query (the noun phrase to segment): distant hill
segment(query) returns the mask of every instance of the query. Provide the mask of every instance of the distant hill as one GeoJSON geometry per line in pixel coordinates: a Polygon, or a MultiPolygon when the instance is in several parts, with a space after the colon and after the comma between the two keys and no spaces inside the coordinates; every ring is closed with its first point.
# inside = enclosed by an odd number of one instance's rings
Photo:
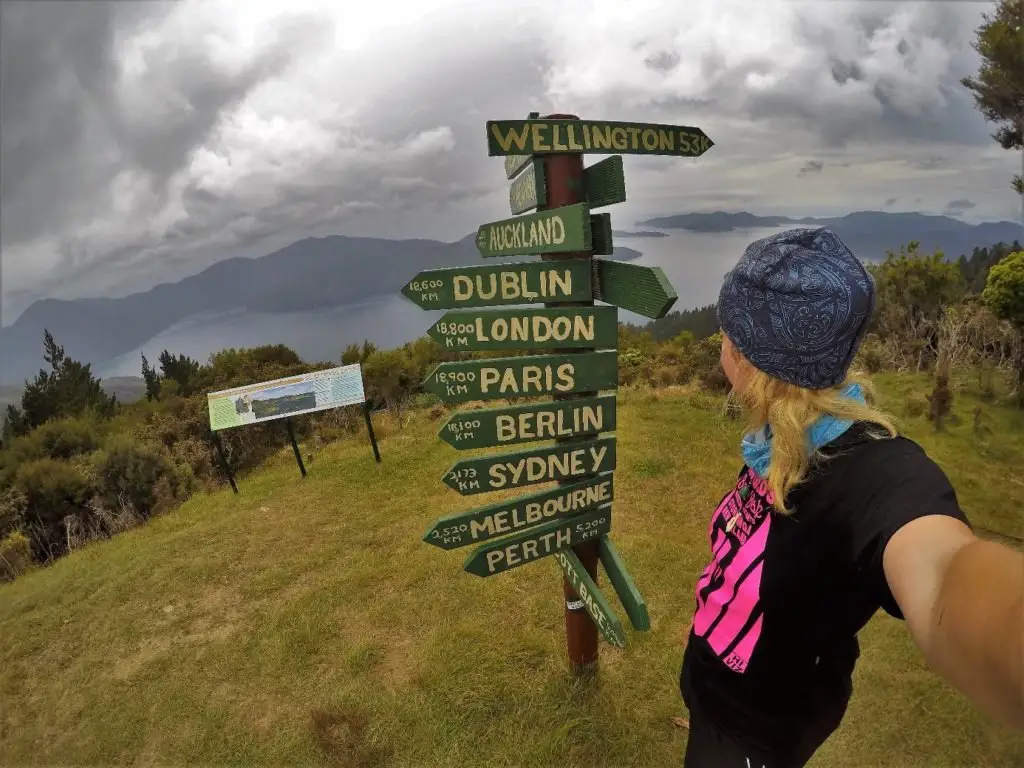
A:
{"type": "MultiPolygon", "coordinates": [[[[119,402],[124,403],[134,402],[145,396],[145,383],[141,377],[112,377],[101,380],[101,387],[108,394],[116,395],[119,402]]],[[[23,390],[23,385],[0,385],[0,425],[5,421],[6,409],[8,405],[20,406],[23,390]]],[[[30,375],[24,378],[32,378],[30,375]]]]}
{"type": "MultiPolygon", "coordinates": [[[[96,364],[129,352],[181,320],[202,313],[242,309],[254,312],[279,313],[332,308],[387,294],[394,294],[420,270],[483,263],[472,234],[454,244],[422,239],[396,240],[334,236],[304,239],[260,258],[233,258],[218,262],[196,275],[121,298],[47,299],[33,303],[13,324],[0,330],[0,384],[20,384],[42,366],[43,328],[49,329],[71,358],[96,364]]],[[[642,254],[630,248],[615,248],[615,259],[636,259],[642,254]]],[[[519,257],[515,260],[530,261],[538,257],[519,257]]]]}
{"type": "Polygon", "coordinates": [[[613,230],[613,237],[620,238],[661,238],[670,236],[667,233],[655,231],[633,231],[613,230]]]}
{"type": "Polygon", "coordinates": [[[1024,229],[1021,224],[1010,222],[990,222],[974,225],[945,216],[926,215],[917,213],[892,213],[873,211],[862,211],[835,218],[807,218],[797,219],[781,216],[757,216],[748,212],[730,213],[723,212],[682,214],[639,221],[636,226],[649,226],[664,229],[683,229],[696,232],[729,232],[734,230],[773,227],[826,226],[842,238],[861,259],[872,261],[885,259],[886,250],[917,239],[925,251],[941,250],[952,261],[964,254],[970,254],[975,247],[987,247],[999,242],[1011,242],[1022,237],[1024,229]]]}

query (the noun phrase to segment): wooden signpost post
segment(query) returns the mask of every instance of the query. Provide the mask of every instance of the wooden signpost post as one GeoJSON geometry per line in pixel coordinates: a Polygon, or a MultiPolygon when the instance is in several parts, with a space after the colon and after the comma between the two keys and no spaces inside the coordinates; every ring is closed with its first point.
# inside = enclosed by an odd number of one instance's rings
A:
{"type": "Polygon", "coordinates": [[[701,129],[683,126],[580,120],[574,116],[531,113],[527,119],[486,122],[488,155],[503,156],[511,212],[517,216],[481,225],[475,241],[482,258],[539,255],[542,260],[420,271],[401,292],[424,310],[451,309],[426,332],[446,349],[470,353],[508,350],[540,354],[509,357],[480,357],[437,365],[422,386],[446,403],[542,397],[545,401],[461,411],[441,426],[439,437],[457,450],[517,446],[516,450],[457,461],[440,479],[463,496],[544,484],[550,487],[437,519],[424,534],[423,541],[446,551],[478,544],[463,564],[465,572],[487,577],[552,556],[562,572],[568,657],[574,674],[595,673],[599,632],[611,646],[626,647],[626,633],[596,581],[600,562],[635,631],[651,628],[646,604],[610,539],[616,447],[616,415],[618,307],[655,319],[665,316],[677,297],[661,269],[595,257],[613,255],[610,215],[592,209],[626,201],[622,154],[701,155],[714,145],[701,129]],[[585,169],[583,153],[611,154],[585,169]],[[554,441],[534,448],[522,445],[536,441],[554,441]]]}

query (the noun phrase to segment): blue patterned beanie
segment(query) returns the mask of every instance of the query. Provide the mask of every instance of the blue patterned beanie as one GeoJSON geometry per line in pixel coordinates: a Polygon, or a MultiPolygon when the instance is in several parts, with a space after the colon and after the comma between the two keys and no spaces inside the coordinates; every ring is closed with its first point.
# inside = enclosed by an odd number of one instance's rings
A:
{"type": "Polygon", "coordinates": [[[717,307],[718,323],[727,337],[757,369],[784,381],[807,389],[825,389],[843,382],[865,333],[874,307],[874,286],[869,273],[837,235],[825,228],[787,230],[749,244],[737,265],[725,276],[717,307]]]}

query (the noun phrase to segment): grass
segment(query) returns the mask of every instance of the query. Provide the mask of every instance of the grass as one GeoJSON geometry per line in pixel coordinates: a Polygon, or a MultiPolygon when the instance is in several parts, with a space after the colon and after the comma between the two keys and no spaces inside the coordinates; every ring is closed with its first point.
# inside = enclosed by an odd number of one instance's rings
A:
{"type": "MultiPolygon", "coordinates": [[[[439,425],[419,411],[403,432],[380,425],[383,464],[377,465],[364,439],[328,445],[308,466],[310,476],[301,480],[289,449],[262,471],[240,479],[240,496],[225,492],[195,498],[174,512],[0,588],[0,762],[6,765],[57,764],[378,765],[655,766],[680,764],[687,734],[669,719],[685,714],[676,687],[695,578],[705,563],[705,520],[736,473],[738,426],[723,419],[718,399],[678,391],[621,393],[613,539],[648,602],[653,629],[630,635],[625,652],[601,644],[600,683],[590,690],[572,685],[567,674],[559,568],[550,558],[485,580],[461,572],[467,549],[445,552],[420,541],[435,517],[492,500],[455,495],[438,479],[458,455],[434,436],[439,425]]],[[[901,623],[880,615],[864,630],[854,698],[845,723],[814,759],[817,766],[996,766],[1024,764],[1024,738],[994,725],[927,669],[901,623]]],[[[921,417],[903,423],[949,473],[970,516],[981,526],[1018,536],[1024,489],[1011,469],[1024,465],[1024,415],[1005,408],[988,407],[991,432],[976,438],[971,429],[972,400],[960,394],[955,404],[962,423],[937,436],[921,417]]],[[[883,377],[884,404],[899,415],[908,393],[921,384],[909,377],[883,377]]],[[[611,603],[628,628],[625,615],[609,588],[611,603]]]]}

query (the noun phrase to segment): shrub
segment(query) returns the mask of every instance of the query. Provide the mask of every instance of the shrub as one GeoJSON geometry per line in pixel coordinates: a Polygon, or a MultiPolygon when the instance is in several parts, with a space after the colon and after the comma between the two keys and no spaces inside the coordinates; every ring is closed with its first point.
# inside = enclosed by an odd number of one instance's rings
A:
{"type": "Polygon", "coordinates": [[[918,391],[913,391],[907,395],[903,410],[907,416],[916,418],[921,416],[928,412],[930,405],[927,395],[918,391]]]}
{"type": "Polygon", "coordinates": [[[27,504],[27,500],[24,494],[19,488],[12,486],[0,491],[0,538],[6,537],[10,533],[20,528],[24,521],[27,504]]]}
{"type": "Polygon", "coordinates": [[[15,479],[15,486],[25,498],[25,508],[23,529],[31,539],[33,554],[37,561],[46,562],[67,552],[65,518],[77,519],[88,513],[87,504],[93,495],[94,489],[88,478],[70,463],[48,458],[21,463],[15,479]]]}
{"type": "Polygon", "coordinates": [[[0,539],[0,580],[11,581],[24,573],[31,567],[32,561],[31,541],[19,531],[13,531],[0,539]]]}
{"type": "Polygon", "coordinates": [[[96,476],[98,496],[104,507],[116,510],[124,504],[130,505],[143,518],[162,510],[169,504],[188,495],[192,491],[191,473],[176,466],[165,449],[121,437],[110,440],[105,449],[95,455],[93,465],[96,476]]]}
{"type": "Polygon", "coordinates": [[[872,374],[883,370],[886,366],[886,351],[884,346],[875,334],[869,334],[862,344],[858,354],[856,364],[867,372],[872,374]]]}

